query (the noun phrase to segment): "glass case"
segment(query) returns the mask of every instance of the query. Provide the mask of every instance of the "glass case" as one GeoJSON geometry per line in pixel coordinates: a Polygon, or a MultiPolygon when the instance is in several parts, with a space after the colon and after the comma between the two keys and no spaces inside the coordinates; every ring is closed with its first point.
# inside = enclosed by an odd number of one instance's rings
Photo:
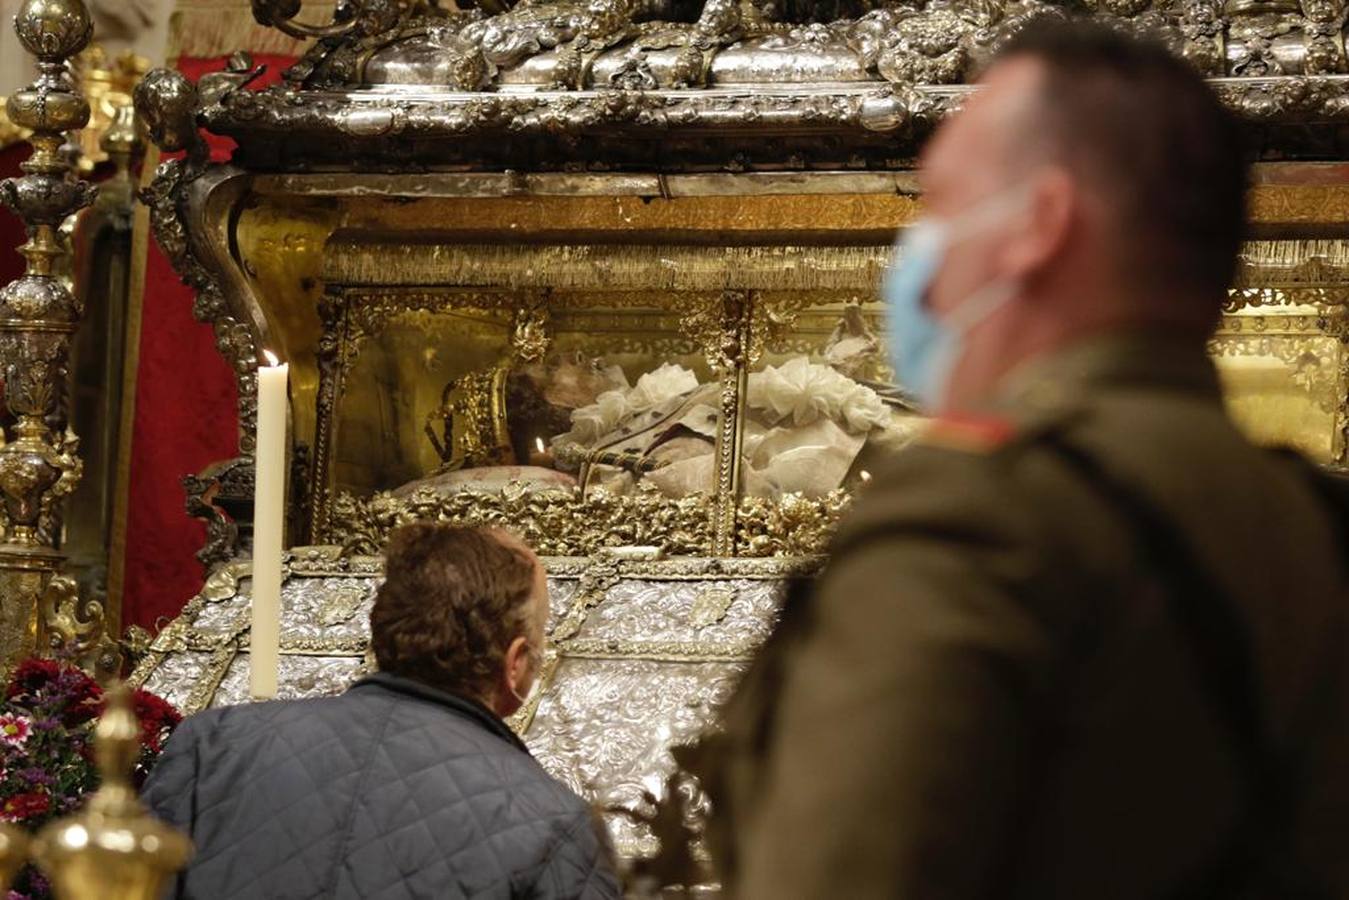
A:
{"type": "MultiPolygon", "coordinates": [[[[744,248],[611,246],[510,249],[439,248],[436,261],[457,252],[448,285],[352,283],[330,278],[324,297],[311,539],[376,553],[391,527],[417,518],[505,524],[551,555],[586,555],[614,546],[654,546],[672,555],[789,556],[823,553],[837,519],[883,457],[912,438],[923,421],[889,366],[884,309],[874,290],[889,247],[744,248]]],[[[1323,463],[1343,462],[1346,367],[1341,309],[1316,288],[1244,287],[1233,291],[1222,327],[1211,344],[1235,418],[1261,443],[1293,445],[1323,463]]]]}
{"type": "MultiPolygon", "coordinates": [[[[359,322],[334,412],[332,485],[336,491],[357,494],[386,491],[405,497],[419,490],[448,495],[462,490],[499,491],[509,484],[523,490],[603,488],[615,494],[629,493],[651,472],[670,463],[666,455],[624,440],[625,435],[654,426],[668,432],[684,427],[700,438],[715,439],[721,405],[703,395],[718,382],[698,344],[680,330],[679,304],[705,300],[657,292],[446,292],[386,293],[373,300],[362,294],[348,295],[350,321],[359,322]],[[677,402],[693,392],[696,415],[670,416],[677,402]],[[361,306],[366,303],[382,303],[383,312],[373,319],[361,306]]],[[[660,482],[662,492],[673,497],[711,491],[711,469],[660,482]]]]}
{"type": "Polygon", "coordinates": [[[354,283],[330,276],[321,309],[325,339],[320,349],[311,540],[376,552],[389,528],[416,517],[508,524],[551,555],[590,554],[606,546],[652,545],[669,553],[703,555],[796,555],[822,552],[834,522],[878,455],[910,438],[917,418],[886,362],[883,315],[873,287],[889,248],[613,247],[516,249],[507,269],[500,249],[440,248],[437,259],[458,252],[453,286],[354,283]]]}

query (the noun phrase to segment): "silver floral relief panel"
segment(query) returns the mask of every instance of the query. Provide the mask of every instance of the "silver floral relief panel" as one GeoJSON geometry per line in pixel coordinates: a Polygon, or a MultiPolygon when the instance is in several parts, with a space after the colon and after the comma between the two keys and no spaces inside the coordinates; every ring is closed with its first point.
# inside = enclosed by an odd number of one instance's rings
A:
{"type": "MultiPolygon", "coordinates": [[[[284,584],[281,600],[281,641],[283,646],[317,641],[322,642],[369,640],[369,616],[378,582],[370,579],[334,578],[312,579],[290,579],[284,584]]],[[[245,579],[236,594],[226,599],[206,604],[193,624],[198,632],[233,636],[247,630],[250,624],[251,606],[251,584],[245,579]]]]}
{"type": "Polygon", "coordinates": [[[185,650],[166,655],[148,675],[143,686],[148,690],[162,697],[181,710],[190,710],[192,688],[206,678],[211,665],[213,653],[185,650]]]}
{"type": "Polygon", "coordinates": [[[648,856],[658,849],[648,826],[623,811],[644,812],[647,796],[660,798],[675,764],[670,748],[693,741],[714,723],[717,712],[776,619],[782,584],[792,569],[681,560],[613,565],[600,557],[573,582],[571,608],[553,625],[548,666],[527,711],[526,743],[544,767],[602,810],[617,850],[625,857],[648,856]]]}
{"type": "MultiPolygon", "coordinates": [[[[340,694],[356,680],[369,672],[364,658],[349,656],[307,656],[283,655],[279,661],[278,698],[283,700],[304,699],[340,694]]],[[[231,661],[210,702],[212,708],[250,702],[249,687],[250,658],[247,652],[236,654],[231,661]]]]}
{"type": "Polygon", "coordinates": [[[777,603],[778,585],[774,582],[739,579],[720,581],[679,581],[622,580],[608,591],[605,602],[592,610],[576,634],[576,639],[630,642],[698,642],[704,644],[733,644],[739,647],[762,642],[771,627],[777,603]]]}
{"type": "Polygon", "coordinates": [[[669,748],[695,739],[713,720],[716,709],[733,687],[744,663],[673,662],[638,658],[606,659],[562,658],[553,681],[546,690],[525,740],[531,751],[549,772],[560,779],[602,810],[618,853],[624,857],[647,856],[659,849],[648,828],[617,811],[644,809],[644,793],[658,798],[663,796],[665,779],[676,767],[669,748]]]}

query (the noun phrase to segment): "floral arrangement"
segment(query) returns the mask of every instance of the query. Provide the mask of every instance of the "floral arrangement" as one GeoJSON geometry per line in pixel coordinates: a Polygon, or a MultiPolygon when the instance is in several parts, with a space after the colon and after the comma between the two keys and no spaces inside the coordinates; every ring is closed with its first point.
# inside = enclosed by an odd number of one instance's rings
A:
{"type": "MultiPolygon", "coordinates": [[[[78,809],[85,795],[97,787],[98,775],[93,756],[93,726],[103,710],[103,691],[97,683],[77,667],[50,660],[28,659],[15,668],[0,708],[0,819],[34,832],[51,820],[78,809]]],[[[182,719],[178,711],[160,697],[138,689],[134,694],[135,713],[141,724],[142,751],[133,776],[138,787],[156,760],[170,732],[182,719]]],[[[6,900],[36,900],[52,896],[47,880],[31,865],[18,876],[6,900]]]]}

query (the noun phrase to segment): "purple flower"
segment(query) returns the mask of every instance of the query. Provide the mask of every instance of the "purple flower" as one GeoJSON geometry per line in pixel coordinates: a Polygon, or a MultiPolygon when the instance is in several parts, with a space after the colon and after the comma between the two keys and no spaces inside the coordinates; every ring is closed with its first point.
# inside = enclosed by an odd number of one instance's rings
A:
{"type": "Polygon", "coordinates": [[[29,785],[46,787],[54,785],[56,781],[54,776],[40,768],[31,767],[20,770],[16,773],[17,777],[29,785]]]}

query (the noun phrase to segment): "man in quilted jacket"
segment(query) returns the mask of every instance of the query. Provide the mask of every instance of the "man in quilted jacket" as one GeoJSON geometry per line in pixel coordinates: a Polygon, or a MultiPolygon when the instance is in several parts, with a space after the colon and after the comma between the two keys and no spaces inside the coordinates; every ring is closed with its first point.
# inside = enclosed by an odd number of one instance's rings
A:
{"type": "Polygon", "coordinates": [[[386,573],[371,614],[372,648],[380,670],[337,697],[213,709],[190,718],[176,731],[145,787],[144,797],[158,815],[190,834],[197,855],[176,886],[180,898],[616,898],[620,893],[605,841],[587,804],[544,771],[502,719],[519,709],[537,674],[548,607],[544,571],[533,553],[515,538],[497,531],[418,523],[396,531],[388,547],[386,573]]]}

